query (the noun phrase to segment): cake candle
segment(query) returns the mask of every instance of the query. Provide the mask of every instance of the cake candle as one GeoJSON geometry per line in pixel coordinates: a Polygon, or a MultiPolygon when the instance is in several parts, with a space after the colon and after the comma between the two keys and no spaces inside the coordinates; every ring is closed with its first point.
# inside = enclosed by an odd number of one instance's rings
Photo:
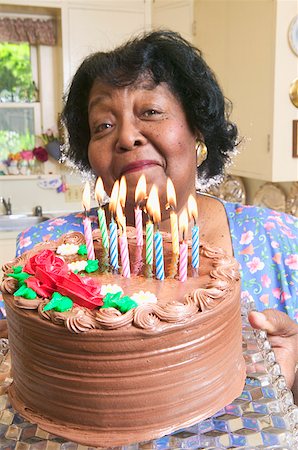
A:
{"type": "Polygon", "coordinates": [[[135,201],[136,205],[135,210],[135,218],[136,238],[137,246],[143,246],[143,232],[142,213],[142,209],[140,206],[141,202],[146,198],[146,182],[145,175],[141,175],[140,179],[138,181],[135,192],[135,201]]]}
{"type": "MultiPolygon", "coordinates": [[[[122,269],[122,276],[126,278],[130,278],[130,264],[129,257],[128,244],[126,232],[126,219],[124,215],[120,200],[122,198],[119,191],[119,200],[117,204],[117,210],[116,208],[117,216],[117,220],[119,225],[120,233],[119,239],[120,253],[122,269]]],[[[124,203],[125,205],[125,198],[124,203]]]]}
{"type": "Polygon", "coordinates": [[[184,209],[181,214],[179,218],[179,227],[182,234],[182,241],[179,248],[179,281],[184,282],[187,280],[187,276],[188,254],[188,245],[186,239],[187,239],[188,221],[188,215],[186,209],[184,209]]]}
{"type": "Polygon", "coordinates": [[[172,248],[173,254],[178,255],[179,253],[179,242],[178,223],[178,219],[176,211],[175,212],[176,206],[176,195],[175,191],[174,186],[170,178],[168,178],[167,181],[167,208],[171,208],[170,215],[171,236],[172,238],[172,248]]]}
{"type": "Polygon", "coordinates": [[[86,243],[87,251],[87,256],[89,260],[94,260],[95,258],[94,248],[93,241],[91,223],[88,213],[90,210],[90,185],[88,181],[87,181],[84,188],[82,201],[84,210],[85,212],[85,217],[83,221],[84,230],[84,234],[86,243]]]}
{"type": "Polygon", "coordinates": [[[155,227],[154,238],[155,257],[156,271],[156,278],[159,280],[164,280],[165,275],[164,274],[164,264],[163,249],[163,245],[162,236],[158,228],[161,217],[160,204],[158,196],[158,192],[157,188],[154,184],[151,189],[148,197],[147,206],[148,211],[152,215],[155,227]]]}
{"type": "Polygon", "coordinates": [[[110,239],[110,264],[113,271],[117,271],[119,267],[118,262],[118,234],[117,225],[114,219],[114,217],[116,210],[116,205],[118,200],[119,188],[119,182],[117,179],[112,189],[110,201],[109,208],[111,216],[111,220],[109,225],[110,239]]]}
{"type": "Polygon", "coordinates": [[[103,183],[101,177],[98,177],[95,187],[95,197],[99,205],[98,212],[99,228],[101,233],[102,239],[102,245],[105,250],[108,250],[109,248],[108,230],[107,229],[106,217],[104,209],[103,209],[105,194],[103,183]]]}
{"type": "Polygon", "coordinates": [[[192,227],[191,231],[192,237],[192,267],[196,270],[198,270],[199,266],[199,227],[196,222],[198,218],[198,212],[197,203],[193,195],[190,195],[188,199],[188,213],[190,218],[193,218],[194,224],[192,227]]]}

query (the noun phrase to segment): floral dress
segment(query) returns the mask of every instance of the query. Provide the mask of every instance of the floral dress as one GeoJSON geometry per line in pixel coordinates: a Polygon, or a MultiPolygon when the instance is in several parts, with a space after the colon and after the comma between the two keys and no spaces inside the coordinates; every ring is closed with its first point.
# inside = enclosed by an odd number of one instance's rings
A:
{"type": "MultiPolygon", "coordinates": [[[[243,297],[250,295],[254,298],[258,310],[263,310],[267,308],[274,308],[285,312],[298,323],[298,219],[292,216],[265,208],[250,206],[245,206],[235,203],[223,202],[229,222],[234,254],[241,267],[242,293],[243,297]]],[[[71,230],[83,232],[83,213],[75,213],[63,217],[52,219],[23,231],[17,238],[17,256],[30,249],[38,242],[52,240],[71,230]]],[[[98,221],[95,208],[90,215],[93,229],[98,227],[98,221]]],[[[0,304],[0,316],[4,314],[3,305],[0,304]]]]}

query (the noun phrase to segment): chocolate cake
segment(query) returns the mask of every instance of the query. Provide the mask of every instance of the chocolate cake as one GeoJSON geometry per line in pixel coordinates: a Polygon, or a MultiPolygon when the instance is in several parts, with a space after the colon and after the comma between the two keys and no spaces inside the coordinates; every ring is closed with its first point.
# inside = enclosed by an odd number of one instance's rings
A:
{"type": "Polygon", "coordinates": [[[164,235],[164,246],[166,277],[163,281],[155,280],[153,268],[145,266],[141,249],[135,245],[135,229],[127,229],[131,266],[131,277],[127,278],[109,271],[98,232],[94,233],[95,253],[100,264],[86,262],[85,251],[77,252],[85,243],[83,234],[75,232],[64,235],[57,241],[41,243],[3,267],[4,276],[1,287],[6,306],[12,362],[13,380],[9,393],[14,407],[27,419],[40,425],[43,429],[76,442],[91,446],[110,447],[153,439],[190,425],[210,416],[229,403],[242,392],[245,378],[245,364],[242,356],[240,302],[240,280],[237,262],[221,250],[200,244],[200,267],[197,274],[189,268],[187,281],[181,283],[176,277],[177,261],[172,255],[169,239],[164,235]],[[35,288],[36,295],[30,295],[35,288]]]}

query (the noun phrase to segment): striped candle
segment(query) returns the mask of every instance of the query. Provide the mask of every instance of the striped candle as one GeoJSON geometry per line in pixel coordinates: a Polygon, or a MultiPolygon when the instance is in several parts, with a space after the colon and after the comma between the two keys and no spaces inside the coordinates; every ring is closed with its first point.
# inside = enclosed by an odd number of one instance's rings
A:
{"type": "Polygon", "coordinates": [[[197,202],[194,196],[190,195],[188,199],[188,213],[190,218],[193,218],[194,224],[191,231],[192,235],[192,266],[196,271],[199,267],[199,246],[200,242],[199,231],[199,226],[195,224],[198,218],[198,211],[197,202]]]}
{"type": "Polygon", "coordinates": [[[113,270],[117,271],[119,267],[118,262],[118,242],[117,229],[117,225],[113,218],[112,217],[110,224],[109,223],[110,239],[110,264],[113,270]]]}
{"type": "Polygon", "coordinates": [[[140,207],[138,206],[136,206],[135,211],[135,218],[136,236],[136,240],[137,246],[143,246],[143,232],[142,215],[142,211],[140,207]]]}
{"type": "Polygon", "coordinates": [[[120,253],[121,259],[122,272],[122,276],[126,278],[130,278],[130,266],[128,248],[127,236],[123,233],[119,238],[120,253]]]}
{"type": "Polygon", "coordinates": [[[159,280],[164,280],[165,277],[164,272],[164,268],[163,247],[162,236],[160,232],[161,231],[156,231],[154,235],[155,254],[156,272],[156,278],[159,280]]]}
{"type": "Polygon", "coordinates": [[[195,224],[192,228],[192,266],[194,269],[198,269],[199,267],[199,227],[196,225],[195,224]]]}
{"type": "Polygon", "coordinates": [[[188,252],[188,247],[187,243],[183,241],[180,245],[180,249],[179,264],[179,281],[184,282],[187,280],[187,272],[188,252]]]}
{"type": "Polygon", "coordinates": [[[107,227],[105,212],[103,208],[101,207],[98,208],[98,213],[99,227],[101,232],[102,240],[102,245],[105,250],[109,249],[109,243],[107,227]]]}
{"type": "Polygon", "coordinates": [[[153,264],[153,234],[154,228],[153,223],[149,220],[146,224],[146,264],[151,265],[153,264]]]}
{"type": "Polygon", "coordinates": [[[84,230],[84,234],[86,243],[87,251],[87,256],[89,260],[93,260],[95,259],[95,255],[94,250],[92,233],[91,224],[90,218],[86,216],[83,221],[84,230]]]}

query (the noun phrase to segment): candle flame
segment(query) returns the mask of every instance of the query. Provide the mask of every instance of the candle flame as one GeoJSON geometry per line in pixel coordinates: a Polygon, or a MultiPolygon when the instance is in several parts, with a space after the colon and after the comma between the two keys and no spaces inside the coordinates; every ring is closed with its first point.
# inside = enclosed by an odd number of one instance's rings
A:
{"type": "Polygon", "coordinates": [[[85,186],[83,191],[82,200],[82,204],[85,211],[89,211],[90,209],[90,189],[90,185],[88,181],[86,181],[85,186]]]}
{"type": "Polygon", "coordinates": [[[188,227],[188,214],[186,209],[185,207],[179,217],[179,229],[183,236],[183,240],[184,240],[184,236],[187,235],[188,227]]]}
{"type": "Polygon", "coordinates": [[[169,178],[167,178],[167,200],[170,207],[176,208],[177,203],[176,199],[176,195],[174,186],[172,180],[169,178]]]}
{"type": "Polygon", "coordinates": [[[101,178],[102,177],[98,177],[97,182],[96,180],[95,191],[95,197],[97,201],[100,205],[103,203],[105,195],[104,187],[103,182],[101,178]]]}
{"type": "Polygon", "coordinates": [[[116,206],[118,201],[119,189],[119,180],[116,180],[113,186],[110,198],[109,209],[111,212],[115,214],[116,210],[116,206]]]}
{"type": "Polygon", "coordinates": [[[127,191],[127,185],[126,180],[124,176],[122,176],[120,181],[119,192],[119,201],[123,209],[124,208],[125,208],[126,199],[127,191]]]}
{"type": "Polygon", "coordinates": [[[125,234],[126,230],[126,219],[124,215],[122,207],[120,203],[120,201],[117,202],[116,211],[116,217],[120,230],[122,229],[122,233],[125,234]]]}
{"type": "Polygon", "coordinates": [[[146,196],[146,179],[144,174],[142,174],[138,181],[135,192],[135,201],[137,204],[144,200],[146,196]]]}
{"type": "Polygon", "coordinates": [[[147,210],[149,214],[153,219],[154,223],[159,223],[161,220],[161,215],[160,204],[158,195],[158,191],[157,186],[153,184],[150,191],[147,202],[147,210]]]}
{"type": "Polygon", "coordinates": [[[196,221],[198,217],[198,211],[197,202],[193,195],[190,195],[188,199],[188,212],[189,216],[193,218],[196,221]]]}

